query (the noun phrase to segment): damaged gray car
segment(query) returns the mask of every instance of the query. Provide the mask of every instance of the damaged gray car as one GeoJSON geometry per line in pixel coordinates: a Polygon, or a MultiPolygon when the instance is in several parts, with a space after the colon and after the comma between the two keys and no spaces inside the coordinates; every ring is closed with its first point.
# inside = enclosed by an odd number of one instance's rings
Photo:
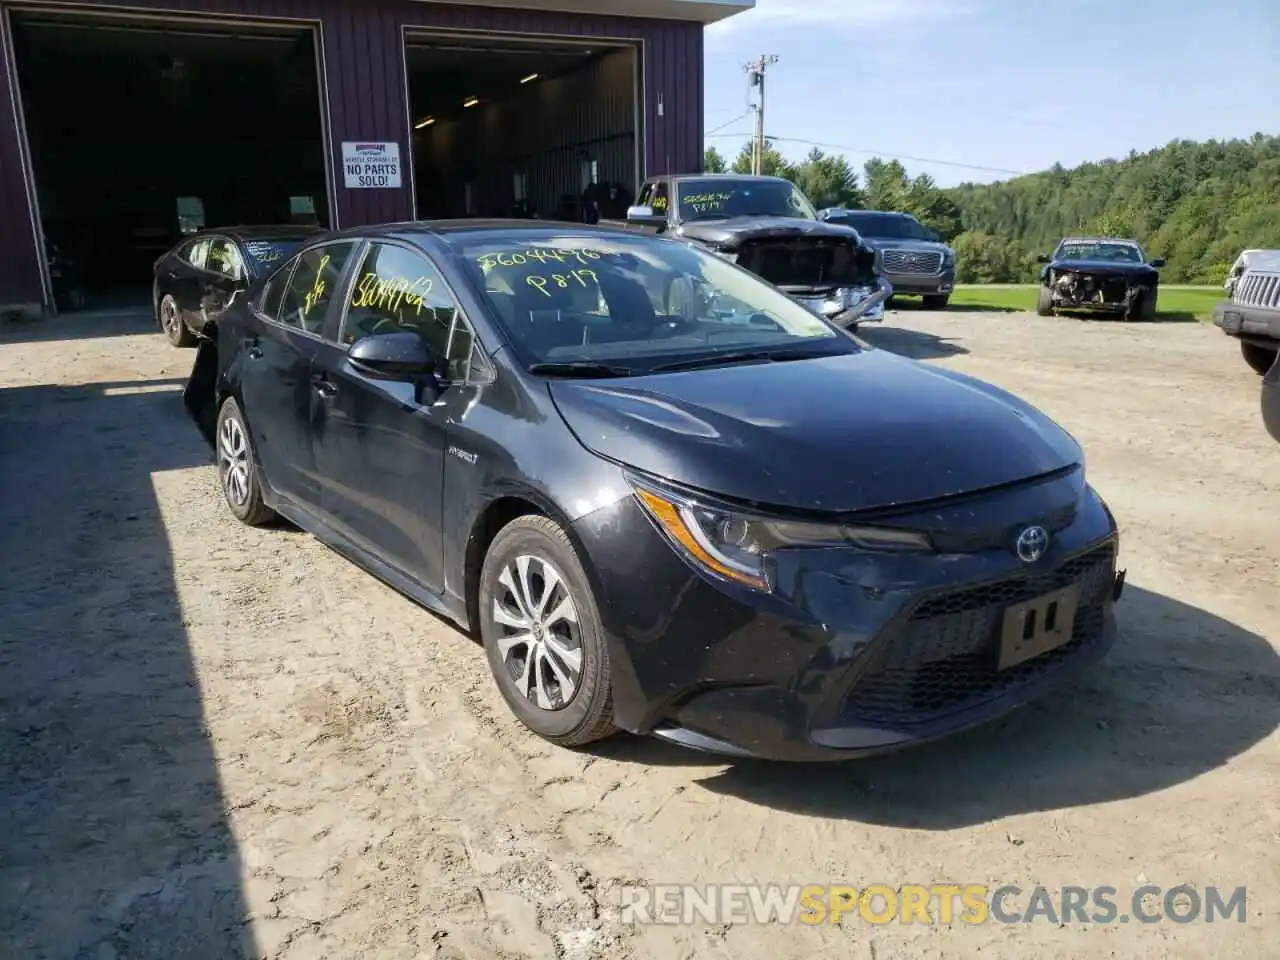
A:
{"type": "Polygon", "coordinates": [[[1050,316],[1062,310],[1117,314],[1130,321],[1150,321],[1156,318],[1160,268],[1166,263],[1162,258],[1148,259],[1141,246],[1134,240],[1114,238],[1068,237],[1062,240],[1053,254],[1036,258],[1045,265],[1041,272],[1037,311],[1040,316],[1050,316]]]}

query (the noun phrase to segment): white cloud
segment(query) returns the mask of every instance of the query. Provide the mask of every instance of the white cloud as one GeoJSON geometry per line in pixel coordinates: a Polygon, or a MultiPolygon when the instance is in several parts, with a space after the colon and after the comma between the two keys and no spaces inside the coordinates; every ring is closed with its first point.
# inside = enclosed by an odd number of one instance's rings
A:
{"type": "Polygon", "coordinates": [[[964,12],[959,5],[942,0],[807,0],[756,0],[755,8],[709,26],[706,31],[709,39],[718,40],[726,37],[782,28],[820,29],[827,34],[834,32],[845,34],[880,26],[924,19],[951,18],[964,12]]]}

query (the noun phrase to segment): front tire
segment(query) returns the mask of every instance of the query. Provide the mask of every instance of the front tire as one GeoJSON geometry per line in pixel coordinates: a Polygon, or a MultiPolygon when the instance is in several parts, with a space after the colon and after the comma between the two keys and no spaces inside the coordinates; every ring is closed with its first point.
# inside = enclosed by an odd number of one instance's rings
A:
{"type": "Polygon", "coordinates": [[[1040,317],[1048,317],[1053,315],[1053,306],[1051,289],[1042,283],[1039,289],[1036,312],[1040,317]]]}
{"type": "Polygon", "coordinates": [[[159,306],[159,319],[162,330],[172,346],[182,348],[194,346],[197,338],[187,327],[182,318],[175,299],[171,294],[166,294],[161,300],[159,306]]]}
{"type": "Polygon", "coordinates": [[[1260,375],[1266,375],[1276,361],[1278,350],[1265,347],[1257,344],[1241,341],[1240,345],[1243,358],[1251,369],[1260,375]]]}
{"type": "Polygon", "coordinates": [[[236,517],[248,526],[261,526],[276,518],[275,512],[265,504],[262,494],[261,473],[254,454],[247,425],[238,405],[233,398],[228,398],[219,409],[216,427],[216,450],[219,480],[227,505],[236,517]]]}
{"type": "Polygon", "coordinates": [[[576,551],[561,526],[543,516],[521,516],[498,532],[487,552],[480,575],[478,605],[481,635],[493,677],[510,709],[526,727],[544,739],[561,746],[576,748],[614,733],[610,660],[596,601],[576,551]]]}
{"type": "Polygon", "coordinates": [[[941,310],[946,309],[949,301],[949,294],[945,295],[926,295],[922,297],[923,304],[924,308],[932,310],[941,310]]]}

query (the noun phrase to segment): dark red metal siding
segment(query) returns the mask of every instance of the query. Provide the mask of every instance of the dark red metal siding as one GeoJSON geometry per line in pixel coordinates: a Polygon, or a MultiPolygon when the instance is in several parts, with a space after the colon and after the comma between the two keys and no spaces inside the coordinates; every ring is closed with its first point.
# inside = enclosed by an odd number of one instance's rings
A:
{"type": "MultiPolygon", "coordinates": [[[[639,43],[643,49],[642,81],[644,96],[645,173],[699,171],[702,157],[703,99],[703,37],[701,25],[686,22],[450,5],[406,0],[98,0],[83,6],[239,17],[285,18],[318,21],[322,28],[331,148],[330,167],[335,186],[337,222],[340,226],[404,219],[413,215],[409,172],[411,139],[405,97],[402,27],[436,30],[499,31],[525,36],[599,37],[639,43]],[[343,187],[341,142],[358,140],[395,141],[400,144],[405,175],[400,190],[348,190],[343,187]]],[[[6,77],[0,85],[0,303],[40,300],[39,276],[6,77]]]]}

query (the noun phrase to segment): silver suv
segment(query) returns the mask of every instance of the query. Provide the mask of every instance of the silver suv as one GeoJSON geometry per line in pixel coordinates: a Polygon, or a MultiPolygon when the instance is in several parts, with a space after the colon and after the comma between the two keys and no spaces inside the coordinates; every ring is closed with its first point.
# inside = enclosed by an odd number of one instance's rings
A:
{"type": "Polygon", "coordinates": [[[1215,308],[1214,321],[1226,334],[1239,340],[1245,362],[1259,374],[1265,374],[1276,364],[1280,346],[1280,250],[1251,250],[1241,257],[1247,262],[1234,280],[1228,299],[1219,303],[1215,308]]]}
{"type": "Polygon", "coordinates": [[[944,309],[954,288],[956,262],[955,251],[913,216],[907,213],[829,208],[819,212],[822,220],[854,228],[866,243],[877,250],[884,276],[892,286],[894,294],[921,295],[925,308],[944,309]]]}

